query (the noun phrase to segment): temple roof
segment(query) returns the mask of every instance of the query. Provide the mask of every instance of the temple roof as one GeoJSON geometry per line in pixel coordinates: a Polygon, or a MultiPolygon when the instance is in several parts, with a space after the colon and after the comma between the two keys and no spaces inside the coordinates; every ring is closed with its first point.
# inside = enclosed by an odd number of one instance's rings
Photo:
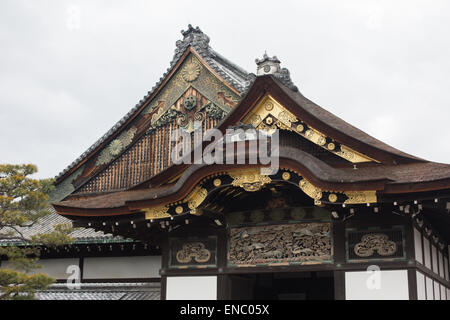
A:
{"type": "MultiPolygon", "coordinates": [[[[152,90],[155,90],[168,81],[165,77],[191,52],[195,53],[225,81],[241,94],[241,98],[215,127],[223,133],[229,128],[235,126],[241,122],[262,129],[272,124],[272,128],[278,128],[294,134],[294,139],[299,143],[295,146],[279,146],[280,167],[300,174],[297,178],[306,180],[323,195],[328,192],[336,192],[341,194],[341,204],[348,198],[345,192],[370,192],[372,199],[376,202],[391,201],[390,195],[403,197],[408,194],[446,191],[446,198],[450,189],[450,165],[432,162],[408,154],[390,146],[360,130],[324,109],[302,95],[291,81],[289,71],[279,66],[279,59],[265,55],[262,60],[257,60],[258,68],[258,76],[246,72],[212,50],[209,46],[209,37],[198,28],[189,27],[187,31],[182,31],[183,40],[177,41],[177,46],[170,70],[152,90]],[[340,164],[329,162],[320,158],[310,150],[302,149],[304,141],[311,144],[317,149],[341,160],[340,164]],[[270,123],[264,122],[269,117],[270,123]]],[[[228,172],[237,166],[214,165],[170,164],[149,178],[134,181],[134,185],[118,190],[106,191],[107,194],[85,193],[75,194],[63,201],[55,202],[54,206],[59,213],[69,216],[109,216],[141,213],[144,208],[173,204],[186,198],[200,182],[211,176],[228,172]]],[[[137,166],[136,162],[128,161],[129,168],[114,171],[116,176],[127,174],[137,166]]],[[[162,145],[163,138],[159,137],[156,145],[148,145],[147,149],[168,149],[167,145],[162,145]]],[[[161,112],[168,112],[176,107],[172,102],[161,112]]],[[[140,102],[154,99],[153,92],[140,102]]],[[[158,157],[156,162],[166,161],[164,157],[158,157]]]]}

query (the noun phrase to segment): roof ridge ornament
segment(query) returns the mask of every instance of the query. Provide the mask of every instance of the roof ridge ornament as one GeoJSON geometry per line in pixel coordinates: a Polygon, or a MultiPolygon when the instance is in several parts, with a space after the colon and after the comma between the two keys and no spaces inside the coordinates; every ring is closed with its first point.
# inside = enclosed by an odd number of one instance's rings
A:
{"type": "Polygon", "coordinates": [[[265,52],[262,59],[255,59],[255,63],[257,64],[257,76],[267,75],[270,74],[274,76],[279,79],[282,83],[294,91],[298,91],[298,88],[294,84],[291,79],[289,70],[286,68],[280,68],[280,60],[276,56],[270,57],[267,54],[267,52],[265,52]]]}
{"type": "Polygon", "coordinates": [[[209,44],[210,38],[204,33],[201,30],[198,26],[194,28],[190,23],[187,30],[181,30],[181,34],[183,35],[183,40],[176,41],[175,57],[180,54],[184,52],[189,45],[193,45],[196,49],[205,50],[209,48],[209,44]]]}

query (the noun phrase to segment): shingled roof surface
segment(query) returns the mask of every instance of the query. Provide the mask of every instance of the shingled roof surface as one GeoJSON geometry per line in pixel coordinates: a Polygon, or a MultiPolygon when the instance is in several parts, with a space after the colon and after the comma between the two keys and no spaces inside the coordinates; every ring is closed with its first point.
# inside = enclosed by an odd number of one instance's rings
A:
{"type": "Polygon", "coordinates": [[[297,102],[299,105],[312,115],[319,119],[323,122],[347,135],[357,139],[367,144],[390,153],[407,158],[420,161],[425,161],[422,159],[401,151],[371,136],[321,107],[312,101],[303,96],[300,92],[291,90],[278,80],[279,79],[274,78],[275,81],[278,82],[279,86],[284,92],[287,95],[297,102]]]}

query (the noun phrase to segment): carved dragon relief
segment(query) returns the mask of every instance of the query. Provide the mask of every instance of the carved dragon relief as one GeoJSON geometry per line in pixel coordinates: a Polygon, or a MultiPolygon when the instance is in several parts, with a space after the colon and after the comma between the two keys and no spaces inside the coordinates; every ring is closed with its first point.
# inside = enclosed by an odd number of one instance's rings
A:
{"type": "Polygon", "coordinates": [[[228,264],[240,267],[262,265],[285,265],[295,263],[309,264],[318,263],[331,262],[332,252],[330,230],[330,223],[296,223],[292,224],[266,225],[262,226],[231,228],[230,233],[228,260],[228,264]]]}
{"type": "Polygon", "coordinates": [[[246,117],[242,122],[252,124],[255,128],[270,131],[278,128],[282,130],[286,130],[293,131],[310,141],[319,146],[353,163],[377,161],[333,140],[305,123],[297,118],[269,95],[266,95],[261,101],[246,117]]]}

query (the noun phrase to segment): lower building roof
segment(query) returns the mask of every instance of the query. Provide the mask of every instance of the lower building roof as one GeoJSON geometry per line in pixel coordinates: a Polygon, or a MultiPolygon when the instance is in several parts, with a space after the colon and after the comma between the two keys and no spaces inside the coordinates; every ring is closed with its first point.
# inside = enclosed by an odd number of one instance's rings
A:
{"type": "Polygon", "coordinates": [[[159,282],[154,283],[81,283],[79,289],[69,289],[67,284],[60,283],[49,286],[46,290],[36,292],[35,295],[36,299],[41,300],[160,300],[160,293],[161,287],[159,282]]]}

